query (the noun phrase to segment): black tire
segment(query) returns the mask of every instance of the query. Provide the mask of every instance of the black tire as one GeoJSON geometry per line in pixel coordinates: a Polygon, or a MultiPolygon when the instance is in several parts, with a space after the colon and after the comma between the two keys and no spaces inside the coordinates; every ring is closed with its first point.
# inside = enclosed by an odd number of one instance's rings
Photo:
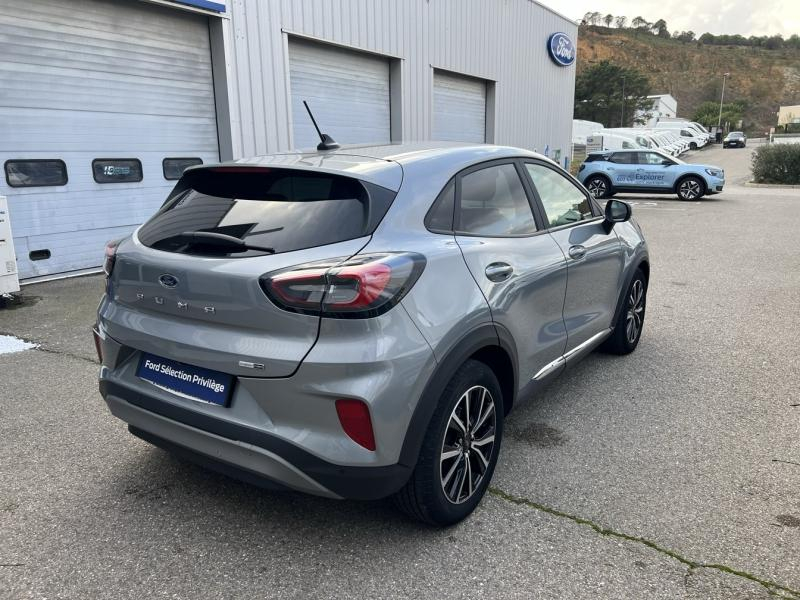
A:
{"type": "Polygon", "coordinates": [[[625,355],[634,351],[638,345],[643,328],[646,310],[647,280],[642,270],[637,269],[630,283],[623,299],[624,304],[611,334],[602,345],[600,349],[610,354],[625,355]],[[629,322],[631,317],[637,325],[635,335],[630,336],[629,322]],[[641,295],[637,294],[636,289],[641,289],[641,295]]]}
{"type": "Polygon", "coordinates": [[[690,142],[689,148],[691,149],[689,150],[697,150],[698,145],[694,142],[690,142]]]}
{"type": "Polygon", "coordinates": [[[705,182],[697,176],[689,176],[679,181],[676,187],[676,192],[679,198],[679,199],[687,201],[697,200],[703,197],[706,191],[705,182]]]}
{"type": "Polygon", "coordinates": [[[590,193],[596,198],[609,198],[614,195],[613,188],[609,179],[601,175],[592,175],[585,181],[585,186],[590,193]]]}
{"type": "Polygon", "coordinates": [[[502,439],[504,408],[501,388],[493,371],[481,361],[467,360],[455,373],[445,389],[429,425],[416,466],[408,482],[393,498],[395,505],[411,517],[432,525],[445,526],[460,522],[476,508],[489,485],[497,460],[502,439]],[[471,429],[470,424],[476,424],[475,437],[466,442],[469,451],[464,451],[463,446],[452,443],[454,435],[462,445],[467,438],[455,427],[451,426],[451,417],[455,414],[464,420],[464,399],[465,394],[473,410],[466,429],[471,429]],[[473,407],[478,406],[478,394],[483,402],[492,401],[492,415],[486,416],[488,409],[484,406],[477,418],[473,407]],[[460,480],[462,488],[452,491],[457,502],[452,500],[445,488],[457,487],[460,480]],[[470,495],[466,496],[467,481],[474,486],[470,495]],[[491,446],[487,451],[488,442],[478,443],[493,436],[491,446]],[[454,452],[455,456],[443,458],[443,454],[454,452]],[[479,478],[474,477],[473,468],[477,471],[479,478]],[[482,424],[477,421],[482,415],[484,419],[482,424]],[[493,433],[489,433],[489,425],[493,426],[493,433]],[[486,454],[489,460],[483,465],[486,454]],[[487,396],[482,393],[485,388],[487,396]]]}

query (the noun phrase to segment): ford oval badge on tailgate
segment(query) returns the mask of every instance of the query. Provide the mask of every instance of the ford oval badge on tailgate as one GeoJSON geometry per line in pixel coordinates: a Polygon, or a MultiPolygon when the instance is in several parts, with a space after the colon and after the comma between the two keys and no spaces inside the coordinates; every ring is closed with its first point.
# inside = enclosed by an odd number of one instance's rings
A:
{"type": "Polygon", "coordinates": [[[159,278],[159,282],[163,287],[168,288],[174,288],[178,285],[179,281],[174,275],[168,274],[162,274],[159,278]]]}

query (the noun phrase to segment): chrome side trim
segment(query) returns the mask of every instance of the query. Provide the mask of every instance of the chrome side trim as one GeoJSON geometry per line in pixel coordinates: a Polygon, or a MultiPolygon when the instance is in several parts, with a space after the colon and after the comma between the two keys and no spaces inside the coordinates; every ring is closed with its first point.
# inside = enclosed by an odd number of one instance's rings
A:
{"type": "Polygon", "coordinates": [[[577,346],[563,355],[563,358],[567,361],[575,355],[579,353],[583,350],[589,347],[598,342],[603,338],[610,334],[612,330],[611,328],[605,330],[600,332],[577,346]]]}
{"type": "Polygon", "coordinates": [[[543,378],[564,365],[566,361],[563,355],[560,357],[544,366],[541,370],[536,373],[532,379],[533,380],[539,380],[543,378]]]}
{"type": "Polygon", "coordinates": [[[579,354],[584,350],[598,343],[610,334],[613,329],[609,328],[602,331],[570,350],[560,357],[549,363],[542,368],[533,376],[532,380],[537,381],[542,379],[554,371],[563,366],[572,358],[579,354]]]}

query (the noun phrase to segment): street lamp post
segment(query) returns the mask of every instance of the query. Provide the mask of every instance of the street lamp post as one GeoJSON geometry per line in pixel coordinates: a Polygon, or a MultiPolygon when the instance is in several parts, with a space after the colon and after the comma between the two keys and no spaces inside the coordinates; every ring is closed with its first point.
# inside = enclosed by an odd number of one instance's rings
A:
{"type": "Polygon", "coordinates": [[[725,86],[726,79],[731,73],[724,73],[723,79],[723,83],[721,95],[719,114],[718,121],[718,131],[721,127],[721,119],[723,106],[725,86]]]}

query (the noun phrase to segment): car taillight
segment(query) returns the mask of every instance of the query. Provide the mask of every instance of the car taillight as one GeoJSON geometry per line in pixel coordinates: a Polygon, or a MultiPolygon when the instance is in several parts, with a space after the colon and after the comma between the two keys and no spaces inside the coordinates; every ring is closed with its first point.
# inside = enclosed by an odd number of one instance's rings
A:
{"type": "Polygon", "coordinates": [[[376,447],[375,440],[368,407],[365,402],[355,399],[340,399],[335,402],[338,417],[343,429],[348,436],[354,441],[368,450],[375,451],[376,447]]]}
{"type": "Polygon", "coordinates": [[[279,307],[290,311],[336,318],[367,318],[381,315],[397,304],[418,279],[425,266],[425,257],[414,253],[380,253],[308,263],[266,274],[260,278],[261,287],[270,299],[279,307]]]}
{"type": "Polygon", "coordinates": [[[114,267],[117,248],[120,240],[113,240],[108,242],[105,247],[105,257],[103,266],[103,270],[107,278],[110,277],[114,267]]]}
{"type": "Polygon", "coordinates": [[[585,164],[581,164],[578,170],[579,172],[584,170],[586,166],[585,164]]]}

